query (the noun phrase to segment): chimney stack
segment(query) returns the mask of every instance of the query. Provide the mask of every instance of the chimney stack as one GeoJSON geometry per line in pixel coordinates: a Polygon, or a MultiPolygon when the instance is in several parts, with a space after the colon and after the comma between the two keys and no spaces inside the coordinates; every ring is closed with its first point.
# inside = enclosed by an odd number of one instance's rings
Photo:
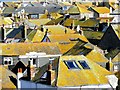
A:
{"type": "Polygon", "coordinates": [[[48,65],[47,76],[47,85],[51,85],[51,79],[52,75],[51,77],[52,65],[50,64],[48,65]]]}
{"type": "Polygon", "coordinates": [[[23,77],[22,68],[18,68],[17,79],[17,88],[21,88],[21,83],[19,79],[22,77],[23,77]]]}
{"type": "Polygon", "coordinates": [[[1,28],[1,38],[2,42],[4,42],[5,36],[5,32],[4,23],[1,28]]]}
{"type": "Polygon", "coordinates": [[[28,61],[27,72],[28,79],[31,80],[34,78],[35,74],[34,75],[35,69],[35,68],[32,63],[32,61],[28,61]]]}

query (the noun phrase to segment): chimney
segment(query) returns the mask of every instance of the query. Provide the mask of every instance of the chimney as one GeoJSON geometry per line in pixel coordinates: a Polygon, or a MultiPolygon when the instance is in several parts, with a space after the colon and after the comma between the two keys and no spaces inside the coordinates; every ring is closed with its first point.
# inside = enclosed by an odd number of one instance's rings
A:
{"type": "Polygon", "coordinates": [[[27,72],[28,80],[32,80],[34,78],[35,74],[34,75],[35,69],[35,68],[32,63],[32,61],[28,61],[27,72]]]}
{"type": "Polygon", "coordinates": [[[109,70],[112,71],[113,65],[111,57],[109,59],[109,67],[110,65],[109,70]]]}
{"type": "Polygon", "coordinates": [[[50,85],[51,85],[51,79],[52,75],[51,77],[52,65],[50,64],[48,65],[47,76],[47,83],[45,84],[50,85]]]}
{"type": "Polygon", "coordinates": [[[3,43],[5,38],[6,37],[5,34],[6,33],[4,25],[4,23],[1,28],[1,39],[3,43]]]}
{"type": "Polygon", "coordinates": [[[44,29],[42,24],[41,27],[41,31],[44,32],[44,29]]]}
{"type": "Polygon", "coordinates": [[[19,79],[22,77],[23,77],[22,68],[18,68],[17,79],[17,88],[21,88],[21,83],[19,79]]]}
{"type": "Polygon", "coordinates": [[[110,7],[110,13],[112,13],[112,7],[110,7]]]}
{"type": "Polygon", "coordinates": [[[72,25],[72,30],[74,30],[74,25],[75,27],[74,19],[73,21],[73,25],[72,23],[73,27],[72,25]]]}

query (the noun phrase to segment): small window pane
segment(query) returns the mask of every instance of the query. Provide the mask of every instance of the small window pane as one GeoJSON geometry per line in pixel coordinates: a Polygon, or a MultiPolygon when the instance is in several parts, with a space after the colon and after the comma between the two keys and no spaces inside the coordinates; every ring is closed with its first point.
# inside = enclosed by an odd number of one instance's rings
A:
{"type": "Polygon", "coordinates": [[[4,61],[4,64],[7,64],[7,61],[4,61]]]}
{"type": "Polygon", "coordinates": [[[11,61],[9,61],[9,64],[11,64],[11,61]]]}
{"type": "Polygon", "coordinates": [[[65,61],[66,64],[69,69],[79,69],[79,68],[75,61],[65,61]]]}
{"type": "Polygon", "coordinates": [[[84,68],[82,69],[90,69],[90,68],[86,62],[84,61],[79,61],[80,65],[84,68]]]}
{"type": "Polygon", "coordinates": [[[36,64],[36,60],[37,59],[33,58],[33,64],[36,64]]]}

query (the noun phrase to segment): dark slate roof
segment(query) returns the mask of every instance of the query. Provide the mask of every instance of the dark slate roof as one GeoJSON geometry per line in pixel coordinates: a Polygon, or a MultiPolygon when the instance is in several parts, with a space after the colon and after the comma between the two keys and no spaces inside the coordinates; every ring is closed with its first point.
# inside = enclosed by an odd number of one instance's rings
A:
{"type": "Polygon", "coordinates": [[[120,53],[120,47],[118,47],[114,49],[107,53],[105,56],[109,59],[111,58],[112,59],[117,55],[120,53]]]}
{"type": "Polygon", "coordinates": [[[24,8],[26,13],[33,14],[44,14],[45,12],[45,7],[41,6],[37,7],[26,7],[24,8]]]}
{"type": "Polygon", "coordinates": [[[43,6],[36,7],[34,6],[25,6],[27,7],[22,7],[18,8],[15,12],[19,12],[20,11],[23,9],[24,9],[26,13],[33,14],[44,14],[45,12],[45,7],[43,6]]]}
{"type": "Polygon", "coordinates": [[[20,28],[15,28],[5,37],[10,38],[14,38],[19,32],[23,30],[23,26],[18,27],[20,28]]]}
{"type": "Polygon", "coordinates": [[[62,7],[58,5],[54,4],[48,4],[46,7],[47,11],[50,12],[57,12],[62,9],[62,7]]]}
{"type": "Polygon", "coordinates": [[[88,43],[80,40],[79,41],[79,42],[70,49],[70,50],[63,54],[64,55],[86,55],[90,52],[91,52],[92,49],[88,48],[87,49],[84,45],[88,43]]]}
{"type": "Polygon", "coordinates": [[[10,14],[14,12],[15,10],[15,8],[11,7],[5,7],[4,11],[3,9],[3,14],[10,14]]]}

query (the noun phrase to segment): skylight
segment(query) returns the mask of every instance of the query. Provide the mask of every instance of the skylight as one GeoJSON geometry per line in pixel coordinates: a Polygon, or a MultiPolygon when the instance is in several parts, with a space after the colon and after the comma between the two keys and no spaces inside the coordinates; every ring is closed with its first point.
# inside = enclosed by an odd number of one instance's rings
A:
{"type": "Polygon", "coordinates": [[[87,61],[78,61],[83,68],[84,69],[90,69],[90,68],[86,62],[87,61]]]}
{"type": "Polygon", "coordinates": [[[74,61],[64,61],[68,68],[69,69],[80,69],[76,62],[74,61]]]}

